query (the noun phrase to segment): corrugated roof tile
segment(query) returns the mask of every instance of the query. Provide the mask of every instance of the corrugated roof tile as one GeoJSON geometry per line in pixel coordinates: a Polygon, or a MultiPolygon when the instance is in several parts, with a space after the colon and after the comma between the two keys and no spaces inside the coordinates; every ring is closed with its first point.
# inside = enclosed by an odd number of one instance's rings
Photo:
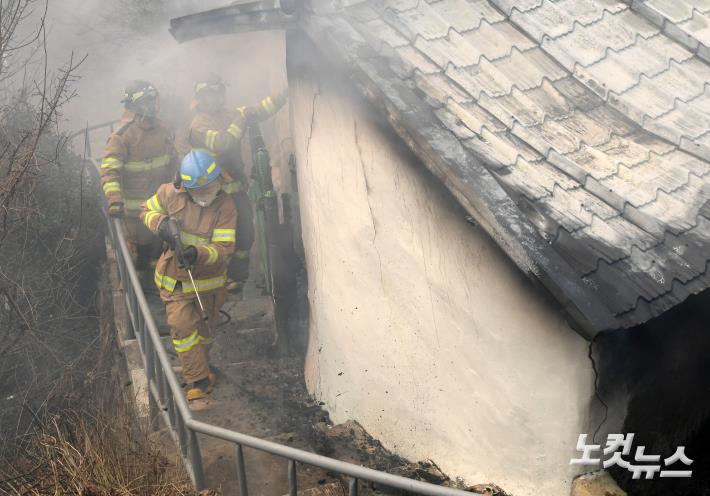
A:
{"type": "Polygon", "coordinates": [[[545,37],[556,38],[571,31],[575,22],[575,18],[562,8],[555,2],[548,0],[543,0],[541,5],[538,8],[523,12],[514,10],[511,15],[511,20],[518,22],[520,18],[524,18],[526,30],[535,40],[539,42],[545,37]]]}
{"type": "Polygon", "coordinates": [[[694,3],[683,0],[646,0],[645,3],[660,12],[665,17],[674,23],[679,23],[689,19],[692,17],[693,10],[695,7],[694,3]]]}
{"type": "Polygon", "coordinates": [[[611,130],[600,122],[593,119],[581,112],[577,112],[564,119],[556,121],[561,125],[580,138],[586,144],[594,146],[608,142],[611,134],[611,130]]]}
{"type": "Polygon", "coordinates": [[[569,115],[573,111],[574,107],[573,102],[569,100],[560,92],[556,88],[553,83],[547,80],[543,80],[540,86],[526,92],[525,95],[535,104],[536,108],[541,109],[546,118],[557,120],[561,119],[569,115]]]}
{"type": "Polygon", "coordinates": [[[460,32],[467,31],[476,28],[480,25],[482,20],[492,23],[501,21],[505,18],[485,0],[442,0],[435,3],[430,2],[431,8],[434,12],[443,17],[455,29],[460,32]]]}
{"type": "Polygon", "coordinates": [[[645,147],[659,155],[664,155],[676,150],[676,146],[669,142],[651,134],[643,130],[638,130],[627,137],[636,143],[645,147]]]}
{"type": "Polygon", "coordinates": [[[559,229],[555,238],[552,242],[553,248],[558,252],[581,274],[587,274],[596,270],[599,262],[599,253],[595,251],[585,242],[583,237],[574,238],[564,229],[559,229]]]}
{"type": "Polygon", "coordinates": [[[613,0],[606,0],[602,1],[596,0],[556,0],[557,6],[565,11],[578,22],[585,25],[600,19],[605,11],[615,13],[628,8],[628,6],[622,2],[613,0]]]}
{"type": "Polygon", "coordinates": [[[429,40],[422,38],[418,38],[413,45],[444,70],[450,64],[461,67],[469,66],[478,63],[481,57],[480,51],[469,43],[456,31],[452,30],[446,37],[433,40],[429,40]]]}
{"type": "Polygon", "coordinates": [[[434,111],[436,115],[447,128],[452,131],[459,140],[465,140],[476,137],[476,134],[460,119],[446,107],[442,107],[434,111]]]}
{"type": "Polygon", "coordinates": [[[458,103],[451,100],[448,103],[447,108],[462,121],[470,129],[479,135],[484,127],[493,132],[505,131],[507,129],[505,125],[474,102],[458,103]]]}
{"type": "Polygon", "coordinates": [[[575,103],[575,106],[582,111],[590,111],[603,105],[604,101],[596,94],[591,91],[584,85],[572,76],[568,76],[553,83],[554,88],[567,98],[575,103]]]}
{"type": "MultiPolygon", "coordinates": [[[[526,93],[514,88],[509,95],[501,97],[495,98],[495,102],[496,108],[502,109],[509,117],[509,119],[515,120],[525,127],[529,127],[539,125],[545,120],[546,116],[544,108],[534,102],[526,93]]],[[[484,105],[487,100],[483,99],[484,105]]]]}
{"type": "Polygon", "coordinates": [[[583,189],[579,188],[575,189],[567,190],[560,187],[555,189],[552,195],[541,200],[540,203],[548,207],[553,212],[553,218],[568,231],[572,232],[590,226],[594,218],[597,217],[608,221],[618,216],[618,212],[604,203],[600,201],[583,189]]]}
{"type": "Polygon", "coordinates": [[[620,95],[616,95],[610,96],[609,101],[613,106],[621,111],[637,122],[641,124],[645,122],[647,117],[654,118],[660,117],[673,109],[676,97],[672,91],[667,91],[652,83],[642,76],[640,84],[626,91],[620,95]]]}
{"type": "Polygon", "coordinates": [[[710,45],[710,17],[706,14],[695,11],[690,19],[677,25],[678,28],[706,47],[710,45]]]}
{"type": "Polygon", "coordinates": [[[452,100],[458,102],[465,102],[471,100],[471,96],[460,88],[448,77],[444,73],[428,74],[421,74],[415,71],[413,76],[416,86],[427,95],[434,100],[445,106],[448,101],[452,100]]]}
{"type": "Polygon", "coordinates": [[[438,15],[433,15],[432,9],[423,0],[418,3],[417,8],[400,12],[395,16],[398,21],[397,28],[401,26],[405,28],[406,32],[410,34],[410,40],[414,40],[418,36],[422,37],[428,40],[432,40],[446,36],[451,28],[451,26],[447,20],[438,15]]]}
{"type": "Polygon", "coordinates": [[[528,50],[536,46],[534,43],[512,27],[509,23],[505,22],[491,25],[484,19],[478,28],[473,30],[461,33],[465,40],[471,45],[477,49],[489,60],[494,60],[509,55],[514,47],[521,51],[528,50]]]}
{"type": "MultiPolygon", "coordinates": [[[[632,223],[620,216],[604,219],[595,216],[589,226],[583,229],[583,233],[598,240],[612,248],[619,250],[624,256],[628,256],[631,252],[632,247],[636,246],[642,249],[648,249],[657,244],[658,240],[632,223]]],[[[612,253],[620,253],[616,251],[612,253]]],[[[619,259],[623,257],[616,257],[619,259]]]]}
{"type": "Polygon", "coordinates": [[[537,8],[542,4],[543,0],[492,0],[491,2],[504,12],[505,16],[509,16],[513,10],[522,11],[528,11],[533,10],[537,8]]]}
{"type": "Polygon", "coordinates": [[[673,43],[664,36],[657,35],[641,43],[637,43],[624,50],[617,52],[609,52],[605,58],[583,69],[600,85],[618,94],[636,85],[639,81],[641,74],[651,77],[667,70],[671,59],[678,61],[685,60],[691,56],[690,52],[673,43]]]}
{"type": "Polygon", "coordinates": [[[562,173],[544,160],[527,160],[522,158],[507,166],[508,174],[503,177],[506,183],[515,190],[519,191],[530,200],[538,200],[552,195],[554,190],[563,188],[570,189],[580,186],[575,181],[562,173]]]}
{"type": "Polygon", "coordinates": [[[586,112],[587,115],[599,123],[603,123],[604,127],[608,128],[612,134],[619,136],[627,136],[638,130],[640,126],[624,115],[607,105],[602,105],[586,112]]]}
{"type": "Polygon", "coordinates": [[[659,190],[671,192],[686,184],[689,180],[688,172],[682,169],[671,169],[655,161],[648,161],[634,167],[621,166],[615,175],[602,180],[601,183],[625,199],[634,206],[639,207],[653,201],[657,198],[659,190]]]}
{"type": "Polygon", "coordinates": [[[566,76],[565,72],[537,47],[522,53],[518,49],[514,48],[509,56],[498,59],[492,62],[493,67],[502,74],[509,78],[518,89],[525,90],[539,87],[545,78],[552,82],[563,78],[566,76]]]}
{"type": "Polygon", "coordinates": [[[652,132],[662,135],[674,143],[679,143],[683,136],[692,140],[706,133],[710,128],[710,114],[705,111],[701,106],[707,106],[707,103],[710,99],[710,95],[694,100],[689,104],[682,101],[676,101],[673,110],[657,119],[647,123],[646,127],[652,132]],[[705,102],[700,103],[701,100],[705,102]]]}
{"type": "Polygon", "coordinates": [[[491,167],[494,173],[498,174],[508,167],[502,162],[506,162],[506,159],[500,155],[494,144],[480,136],[476,136],[462,142],[463,146],[478,158],[491,167]]]}
{"type": "MultiPolygon", "coordinates": [[[[606,11],[600,21],[585,26],[577,24],[571,32],[554,39],[543,41],[543,47],[551,53],[570,69],[577,63],[585,67],[594,64],[605,57],[607,50],[619,51],[627,48],[635,44],[638,38],[643,39],[657,34],[659,30],[636,14],[625,10],[617,14],[612,14],[606,11]]],[[[522,16],[516,21],[526,29],[528,24],[526,17],[522,16]]]]}
{"type": "Polygon", "coordinates": [[[650,159],[651,151],[648,147],[638,143],[630,137],[623,138],[618,136],[614,136],[606,143],[594,148],[610,160],[616,165],[624,165],[628,167],[632,167],[650,159]]]}
{"type": "MultiPolygon", "coordinates": [[[[697,225],[699,212],[704,200],[702,189],[707,182],[692,174],[689,178],[688,183],[670,193],[661,190],[654,201],[640,208],[642,212],[661,221],[678,233],[691,229],[697,225]]],[[[710,238],[710,231],[707,231],[705,236],[710,238]]]]}
{"type": "Polygon", "coordinates": [[[417,70],[422,74],[432,74],[441,72],[441,68],[436,65],[416,48],[408,45],[396,49],[396,53],[404,64],[410,68],[410,72],[417,70]]]}
{"type": "Polygon", "coordinates": [[[583,145],[579,151],[571,153],[567,157],[585,170],[590,175],[596,179],[601,179],[616,173],[619,165],[614,159],[615,158],[594,147],[583,145]]]}
{"type": "Polygon", "coordinates": [[[449,66],[446,71],[447,75],[465,89],[472,95],[474,99],[480,99],[481,92],[493,97],[508,94],[511,90],[513,85],[512,81],[495,69],[493,65],[485,59],[481,59],[480,63],[476,65],[467,67],[461,67],[449,66]]]}
{"type": "Polygon", "coordinates": [[[674,253],[681,257],[698,273],[707,270],[710,257],[707,250],[707,246],[710,241],[710,219],[699,215],[696,219],[696,224],[678,235],[669,234],[666,243],[674,253]]]}

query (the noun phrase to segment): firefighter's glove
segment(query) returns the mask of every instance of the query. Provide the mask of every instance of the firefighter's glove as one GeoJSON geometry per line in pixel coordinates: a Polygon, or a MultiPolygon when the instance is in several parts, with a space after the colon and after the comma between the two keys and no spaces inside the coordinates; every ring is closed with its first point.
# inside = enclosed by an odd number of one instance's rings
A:
{"type": "Polygon", "coordinates": [[[178,252],[178,263],[180,268],[190,268],[194,267],[198,257],[198,252],[196,246],[190,245],[178,252]]]}
{"type": "Polygon", "coordinates": [[[171,250],[175,250],[176,246],[176,242],[179,237],[175,235],[179,232],[179,228],[175,220],[171,219],[164,219],[160,224],[158,228],[158,234],[160,238],[164,241],[171,250]]]}
{"type": "Polygon", "coordinates": [[[122,218],[124,215],[124,208],[123,203],[118,202],[120,203],[115,203],[111,204],[108,208],[108,214],[110,217],[117,218],[122,218]]]}

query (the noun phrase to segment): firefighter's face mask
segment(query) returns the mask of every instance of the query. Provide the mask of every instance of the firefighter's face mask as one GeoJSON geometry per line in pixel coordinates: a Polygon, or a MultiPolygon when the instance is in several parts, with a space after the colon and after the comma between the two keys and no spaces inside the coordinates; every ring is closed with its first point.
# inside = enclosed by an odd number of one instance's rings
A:
{"type": "Polygon", "coordinates": [[[224,106],[225,102],[225,92],[206,92],[201,100],[203,103],[206,110],[211,111],[215,111],[220,109],[224,106]]]}
{"type": "Polygon", "coordinates": [[[208,207],[214,202],[221,189],[221,185],[219,181],[215,181],[204,187],[188,189],[188,193],[194,202],[201,207],[208,207]]]}
{"type": "Polygon", "coordinates": [[[154,119],[157,117],[159,110],[159,100],[156,96],[156,98],[145,102],[138,106],[135,111],[137,115],[143,119],[154,119]]]}

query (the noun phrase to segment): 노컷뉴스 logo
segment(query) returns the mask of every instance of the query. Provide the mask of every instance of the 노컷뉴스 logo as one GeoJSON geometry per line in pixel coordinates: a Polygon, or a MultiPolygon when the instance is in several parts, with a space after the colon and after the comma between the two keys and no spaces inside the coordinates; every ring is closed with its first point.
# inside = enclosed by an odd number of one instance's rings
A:
{"type": "Polygon", "coordinates": [[[615,465],[624,468],[633,474],[632,479],[640,479],[643,473],[646,479],[653,479],[657,472],[663,478],[687,478],[692,476],[692,470],[678,470],[678,468],[686,468],[694,462],[685,455],[685,446],[679,446],[673,455],[663,459],[664,467],[669,467],[676,464],[675,470],[661,470],[661,455],[645,454],[645,446],[637,446],[634,452],[633,461],[629,461],[634,437],[634,433],[628,434],[611,434],[607,435],[606,447],[602,450],[601,445],[587,445],[587,434],[580,434],[577,443],[576,449],[583,454],[580,458],[574,458],[570,460],[570,465],[588,465],[597,466],[601,463],[605,470],[615,465]]]}

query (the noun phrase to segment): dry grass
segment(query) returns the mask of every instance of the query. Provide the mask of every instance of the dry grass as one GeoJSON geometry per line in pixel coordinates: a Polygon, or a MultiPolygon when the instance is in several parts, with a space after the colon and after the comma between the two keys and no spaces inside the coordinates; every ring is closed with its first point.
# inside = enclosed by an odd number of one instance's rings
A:
{"type": "Polygon", "coordinates": [[[150,439],[146,432],[135,427],[135,419],[125,411],[108,416],[105,412],[67,412],[49,417],[22,442],[14,462],[0,465],[0,494],[36,496],[55,495],[106,496],[181,495],[196,495],[188,477],[177,460],[170,460],[164,450],[150,439]]]}

